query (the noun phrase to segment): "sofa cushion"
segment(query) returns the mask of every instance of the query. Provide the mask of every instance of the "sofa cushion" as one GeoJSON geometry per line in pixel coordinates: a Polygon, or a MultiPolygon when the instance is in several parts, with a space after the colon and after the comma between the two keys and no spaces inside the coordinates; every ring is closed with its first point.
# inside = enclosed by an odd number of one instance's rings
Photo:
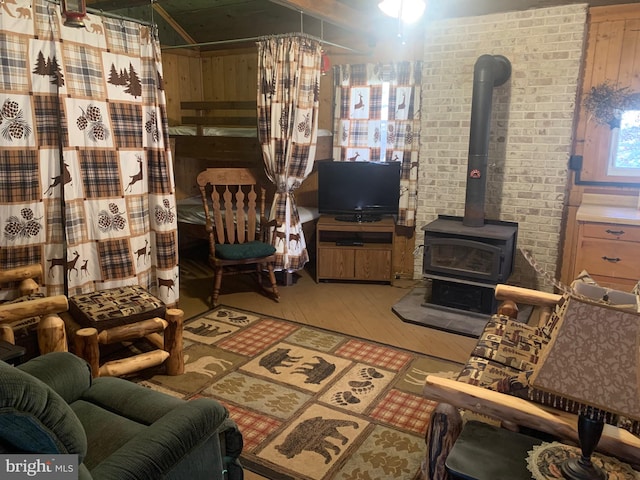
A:
{"type": "Polygon", "coordinates": [[[485,358],[475,356],[471,356],[459,374],[456,380],[466,383],[479,386],[488,386],[496,381],[516,375],[521,372],[515,369],[485,358]]]}
{"type": "Polygon", "coordinates": [[[520,371],[531,369],[537,362],[542,347],[549,341],[540,329],[511,319],[503,315],[493,315],[485,327],[472,353],[473,356],[485,358],[520,371]]]}
{"type": "Polygon", "coordinates": [[[157,317],[164,318],[166,310],[166,306],[162,301],[139,286],[124,286],[115,288],[97,291],[90,293],[79,294],[69,297],[69,313],[77,323],[83,326],[95,328],[99,331],[121,325],[136,323],[143,320],[157,317]]]}
{"type": "Polygon", "coordinates": [[[18,452],[62,454],[78,454],[81,462],[87,451],[87,440],[81,423],[64,399],[43,382],[23,371],[0,361],[0,429],[5,447],[18,452]]]}

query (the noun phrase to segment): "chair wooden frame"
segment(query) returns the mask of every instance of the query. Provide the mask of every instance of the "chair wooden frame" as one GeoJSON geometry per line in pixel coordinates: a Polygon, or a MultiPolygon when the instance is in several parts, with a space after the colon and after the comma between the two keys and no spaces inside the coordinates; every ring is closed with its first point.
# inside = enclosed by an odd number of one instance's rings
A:
{"type": "MultiPolygon", "coordinates": [[[[38,345],[41,354],[57,351],[67,351],[68,347],[67,338],[64,323],[58,314],[68,310],[68,298],[63,295],[39,298],[16,303],[7,303],[0,305],[0,339],[15,345],[15,335],[9,323],[32,317],[40,317],[37,329],[38,345]]],[[[35,279],[42,278],[43,271],[41,264],[32,264],[24,266],[0,271],[0,284],[18,282],[18,292],[20,296],[32,295],[40,291],[40,286],[35,279]]]]}
{"type": "MultiPolygon", "coordinates": [[[[418,479],[423,480],[440,480],[448,477],[445,471],[446,458],[462,428],[462,421],[459,409],[468,410],[500,421],[503,427],[516,431],[521,427],[528,427],[574,443],[578,443],[577,415],[566,412],[503,393],[490,390],[486,388],[428,374],[423,391],[424,397],[439,403],[431,420],[426,436],[427,450],[418,479]]],[[[498,313],[517,318],[517,308],[512,308],[518,303],[535,306],[541,309],[541,325],[549,317],[551,310],[561,299],[561,295],[500,284],[495,287],[495,298],[504,302],[498,309],[498,313]]],[[[640,438],[621,428],[606,424],[596,450],[630,463],[636,469],[640,464],[640,438]]]]}
{"type": "Polygon", "coordinates": [[[266,190],[259,186],[256,174],[249,168],[210,168],[200,172],[197,178],[197,184],[201,194],[206,221],[206,228],[209,244],[209,261],[214,270],[214,283],[211,298],[211,306],[217,305],[223,275],[246,273],[251,266],[255,267],[259,285],[263,291],[268,292],[275,301],[280,301],[274,270],[275,254],[247,258],[231,259],[221,258],[216,251],[216,244],[240,245],[255,241],[269,244],[268,236],[271,225],[265,215],[266,190]],[[271,290],[266,289],[262,282],[262,274],[266,269],[271,286],[271,290]],[[260,193],[260,200],[258,205],[258,189],[260,193]]]}
{"type": "Polygon", "coordinates": [[[173,376],[184,373],[183,328],[184,313],[182,309],[170,308],[165,312],[165,318],[156,317],[99,331],[92,327],[77,328],[77,323],[67,314],[63,314],[68,328],[73,331],[74,353],[83,359],[90,365],[93,377],[114,376],[120,376],[129,374],[155,366],[164,365],[166,375],[173,376]],[[100,358],[100,346],[136,340],[143,337],[154,346],[154,350],[137,354],[126,358],[108,361],[101,363],[100,358]]]}

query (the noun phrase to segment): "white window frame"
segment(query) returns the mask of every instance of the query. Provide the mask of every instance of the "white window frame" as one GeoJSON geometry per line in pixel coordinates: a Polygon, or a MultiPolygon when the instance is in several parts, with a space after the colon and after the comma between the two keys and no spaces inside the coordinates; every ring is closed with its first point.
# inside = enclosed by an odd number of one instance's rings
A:
{"type": "Polygon", "coordinates": [[[620,130],[626,126],[629,120],[625,120],[625,116],[629,117],[632,111],[637,122],[640,122],[640,110],[631,110],[622,113],[618,126],[615,126],[611,131],[609,155],[607,169],[607,176],[640,177],[640,167],[621,167],[616,165],[617,156],[620,136],[620,130]]]}

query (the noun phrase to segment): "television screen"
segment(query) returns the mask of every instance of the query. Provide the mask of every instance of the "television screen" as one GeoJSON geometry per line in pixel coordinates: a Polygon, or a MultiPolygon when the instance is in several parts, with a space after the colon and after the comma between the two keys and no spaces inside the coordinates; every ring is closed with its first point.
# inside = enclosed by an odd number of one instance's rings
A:
{"type": "Polygon", "coordinates": [[[352,221],[374,221],[385,215],[394,215],[398,213],[398,207],[400,192],[400,162],[357,162],[319,161],[318,166],[318,207],[321,214],[335,215],[339,220],[352,221]]]}

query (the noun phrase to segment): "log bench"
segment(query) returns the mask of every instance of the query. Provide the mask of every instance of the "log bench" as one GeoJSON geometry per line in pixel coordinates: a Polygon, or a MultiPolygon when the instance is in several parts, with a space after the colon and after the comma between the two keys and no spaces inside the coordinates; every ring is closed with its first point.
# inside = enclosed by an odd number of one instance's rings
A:
{"type": "MultiPolygon", "coordinates": [[[[482,334],[469,362],[457,380],[447,379],[429,375],[426,379],[423,393],[426,398],[440,402],[431,416],[426,438],[427,450],[421,467],[420,480],[449,480],[445,465],[446,459],[462,429],[463,419],[462,412],[467,411],[483,416],[487,421],[497,423],[503,427],[516,431],[523,427],[549,435],[561,441],[578,444],[577,421],[578,415],[546,405],[495,390],[496,378],[497,364],[490,360],[479,369],[486,368],[489,378],[484,381],[478,376],[467,371],[475,354],[486,348],[482,334]]],[[[527,326],[533,327],[525,332],[533,338],[532,329],[538,332],[553,321],[553,313],[563,296],[507,285],[497,285],[495,291],[496,298],[503,301],[497,312],[488,323],[485,332],[490,329],[493,321],[502,323],[504,332],[508,330],[508,321],[517,317],[517,304],[533,305],[539,320],[527,326]]],[[[597,450],[626,462],[637,469],[640,465],[640,439],[637,435],[637,424],[632,425],[634,433],[606,423],[597,450]]]]}
{"type": "Polygon", "coordinates": [[[166,375],[178,375],[184,373],[183,338],[183,322],[184,312],[176,308],[167,308],[163,302],[138,285],[118,287],[70,296],[70,310],[62,316],[76,353],[90,365],[94,377],[127,375],[150,367],[164,365],[166,375]],[[110,350],[107,346],[145,338],[155,349],[132,355],[124,355],[117,358],[105,358],[105,351],[110,350]]]}
{"type": "Polygon", "coordinates": [[[37,334],[39,353],[43,354],[56,351],[67,351],[67,338],[63,321],[58,314],[68,310],[68,301],[66,296],[61,295],[46,297],[39,293],[40,287],[36,279],[42,277],[42,265],[34,264],[0,271],[0,284],[4,285],[13,282],[17,282],[18,298],[0,305],[0,339],[15,345],[16,341],[13,325],[17,322],[34,317],[40,317],[37,321],[37,334]]]}

